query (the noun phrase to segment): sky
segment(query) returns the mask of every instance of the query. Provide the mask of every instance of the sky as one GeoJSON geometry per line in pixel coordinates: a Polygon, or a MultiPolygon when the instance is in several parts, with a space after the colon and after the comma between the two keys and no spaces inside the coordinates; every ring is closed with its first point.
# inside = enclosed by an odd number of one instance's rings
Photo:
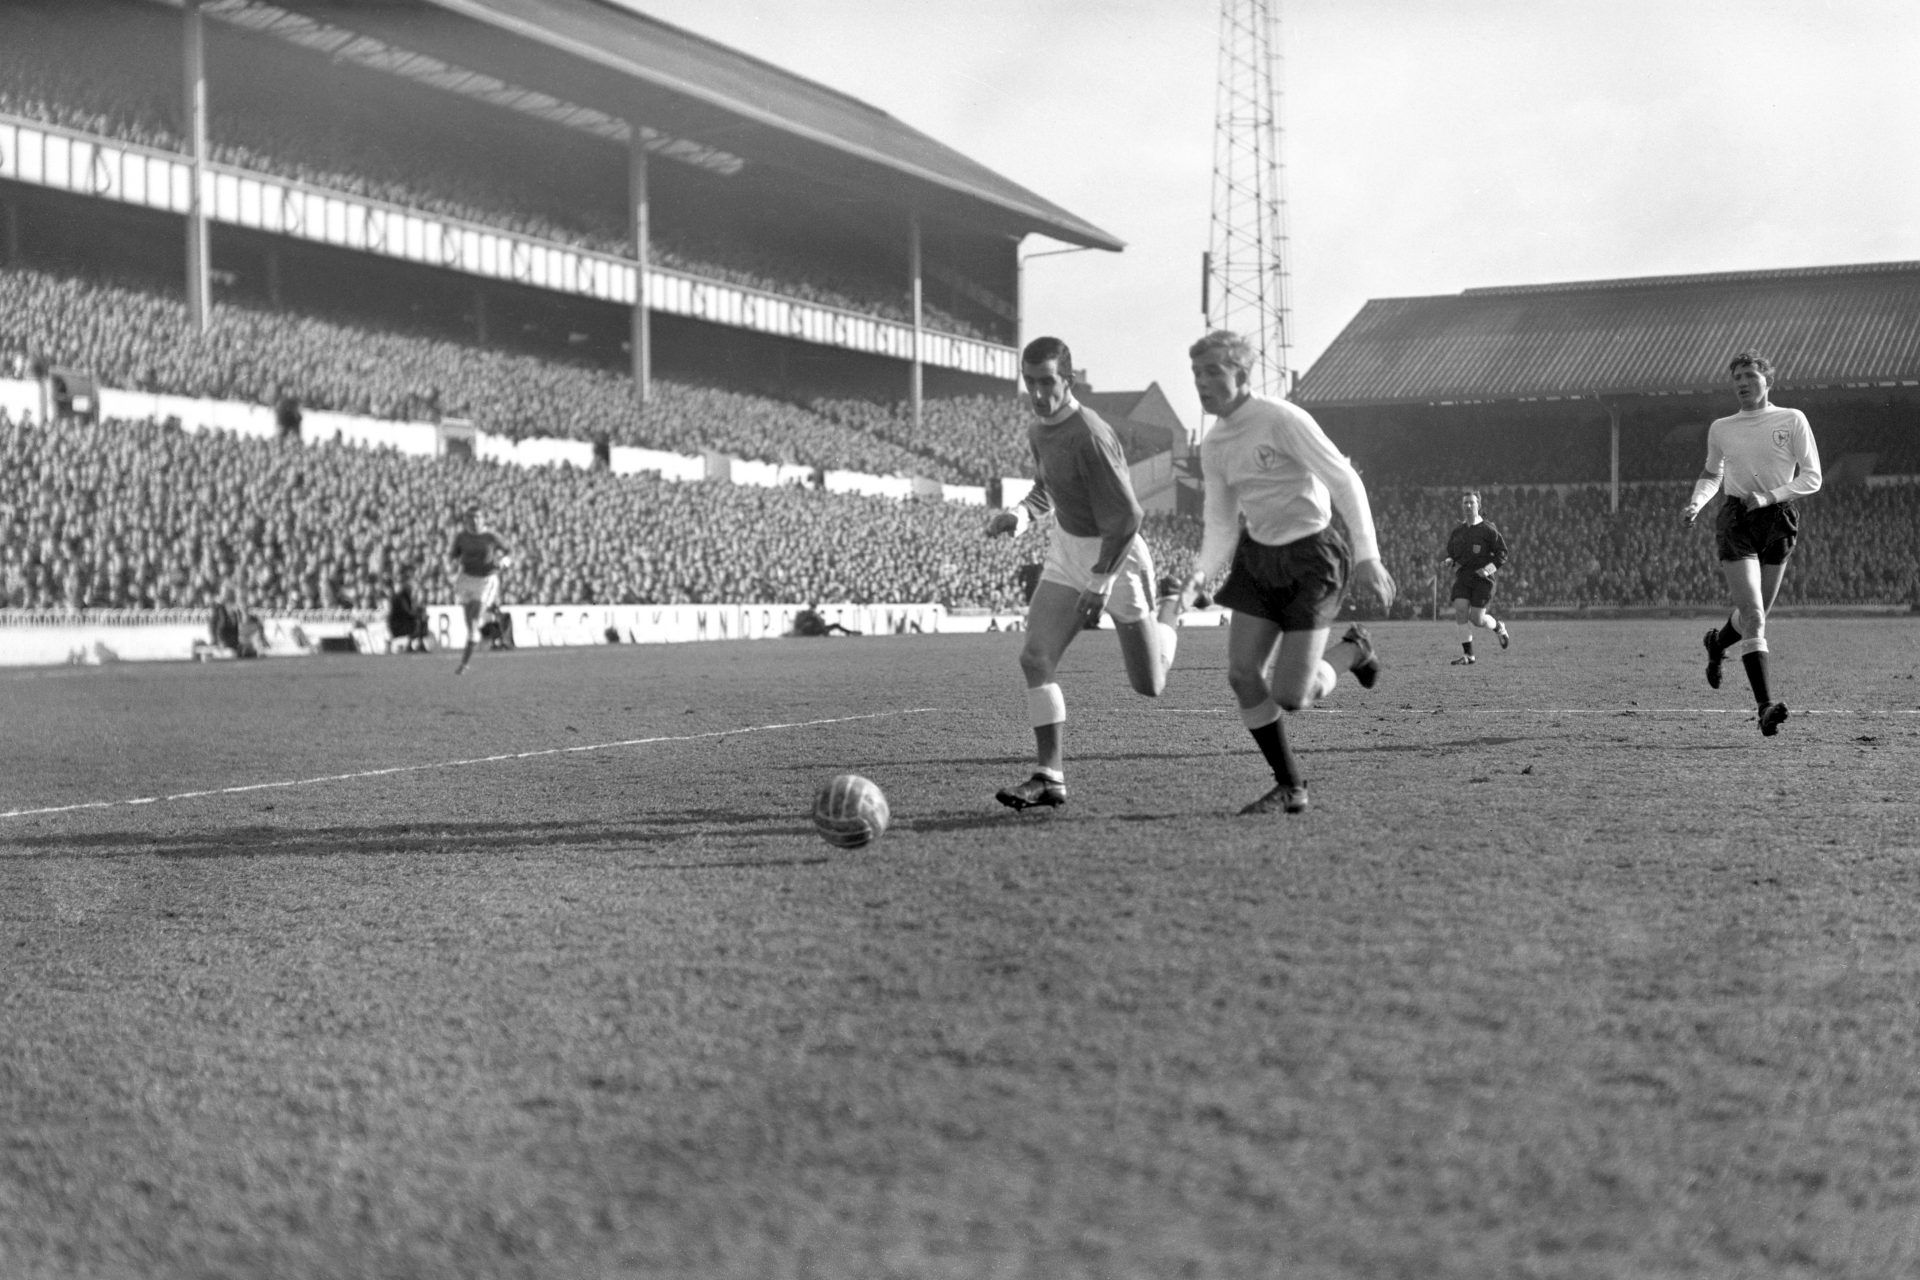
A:
{"type": "MultiPolygon", "coordinates": [[[[1279,0],[1284,161],[1293,367],[1305,371],[1370,298],[1446,294],[1483,286],[1920,259],[1920,2],[1895,0],[1279,0]]],[[[1204,329],[1199,284],[1211,209],[1220,0],[615,0],[864,100],[1126,241],[1126,251],[1042,255],[1024,263],[1026,333],[1066,337],[1098,391],[1137,390],[1157,380],[1191,427],[1201,422],[1184,351],[1204,329]]],[[[1023,256],[1064,247],[1030,236],[1023,256]]]]}

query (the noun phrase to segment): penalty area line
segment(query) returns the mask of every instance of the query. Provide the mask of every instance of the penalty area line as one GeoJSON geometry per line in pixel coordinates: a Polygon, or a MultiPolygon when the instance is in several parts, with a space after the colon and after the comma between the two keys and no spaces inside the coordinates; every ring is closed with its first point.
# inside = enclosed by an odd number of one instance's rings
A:
{"type": "Polygon", "coordinates": [[[800,729],[938,712],[941,708],[913,708],[794,722],[775,723],[681,735],[663,735],[592,744],[582,744],[453,760],[407,765],[290,780],[282,780],[174,793],[161,796],[99,801],[0,812],[0,820],[147,805],[270,790],[314,786],[420,772],[651,745],[681,743],[758,733],[800,729]]]}

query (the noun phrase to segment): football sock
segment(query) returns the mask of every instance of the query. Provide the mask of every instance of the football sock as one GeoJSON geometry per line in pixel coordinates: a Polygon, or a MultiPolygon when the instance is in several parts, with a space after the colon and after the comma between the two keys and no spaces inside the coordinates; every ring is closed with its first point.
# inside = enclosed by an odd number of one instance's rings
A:
{"type": "Polygon", "coordinates": [[[1473,656],[1474,651],[1473,642],[1469,639],[1460,644],[1464,654],[1468,656],[1473,656]]]}
{"type": "Polygon", "coordinates": [[[1756,651],[1743,654],[1741,660],[1754,694],[1758,706],[1764,707],[1772,701],[1769,689],[1767,655],[1765,651],[1756,651]]]}
{"type": "Polygon", "coordinates": [[[1240,709],[1242,717],[1272,772],[1277,784],[1297,788],[1301,783],[1300,768],[1284,730],[1283,721],[1279,707],[1269,700],[1256,707],[1240,709]]]}
{"type": "Polygon", "coordinates": [[[1301,777],[1298,763],[1285,734],[1282,720],[1276,720],[1270,724],[1250,732],[1271,769],[1276,783],[1281,786],[1296,787],[1300,785],[1301,777]]]}
{"type": "Polygon", "coordinates": [[[1723,624],[1718,633],[1717,642],[1722,649],[1729,649],[1742,638],[1742,633],[1735,628],[1731,620],[1723,624]]]}

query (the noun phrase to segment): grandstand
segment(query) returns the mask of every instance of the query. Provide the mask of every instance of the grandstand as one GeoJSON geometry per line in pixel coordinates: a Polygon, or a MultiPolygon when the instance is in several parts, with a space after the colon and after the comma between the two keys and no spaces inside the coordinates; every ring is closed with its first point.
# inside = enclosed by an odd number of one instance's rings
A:
{"type": "MultiPolygon", "coordinates": [[[[510,353],[634,382],[719,387],[796,406],[819,397],[895,403],[919,426],[927,398],[993,398],[1012,388],[1018,335],[1018,242],[1033,233],[1088,247],[1120,249],[1119,240],[862,102],[603,0],[269,4],[243,0],[69,0],[0,10],[0,248],[5,265],[137,291],[143,307],[180,307],[193,331],[218,326],[223,311],[253,308],[490,353],[510,353]]],[[[582,429],[564,396],[538,420],[490,395],[474,411],[481,429],[507,434],[642,436],[637,407],[595,408],[582,429]]],[[[293,384],[303,402],[336,403],[353,392],[263,361],[242,393],[270,380],[293,384]]],[[[412,409],[444,412],[463,376],[436,372],[412,390],[412,409]]],[[[869,465],[886,474],[920,459],[875,446],[869,465]]],[[[367,371],[349,359],[328,372],[347,381],[367,371]]],[[[45,335],[14,335],[30,351],[45,335]]]]}
{"type": "Polygon", "coordinates": [[[674,476],[798,478],[821,490],[837,475],[897,478],[888,493],[984,495],[1001,477],[1031,474],[1015,382],[1019,320],[1017,248],[1025,235],[1116,251],[1120,240],[860,101],[603,0],[392,0],[352,6],[284,0],[67,0],[0,7],[0,382],[9,463],[0,595],[13,610],[200,610],[231,580],[279,611],[372,610],[402,564],[442,592],[441,535],[454,495],[495,492],[524,546],[515,597],[563,603],[915,599],[988,610],[1018,604],[1015,570],[1033,547],[979,544],[976,516],[824,493],[772,493],[560,472],[534,478],[467,463],[477,439],[543,446],[527,456],[630,472],[656,458],[674,476]],[[136,391],[192,427],[269,405],[313,443],[337,433],[411,453],[423,437],[438,458],[293,456],[265,441],[193,437],[154,422],[87,422],[136,391]],[[34,421],[23,379],[36,381],[61,424],[34,421]],[[185,468],[199,483],[176,496],[160,480],[185,468]]]}
{"type": "Polygon", "coordinates": [[[1781,371],[1774,398],[1808,413],[1821,449],[1826,487],[1803,505],[1806,532],[1781,599],[1787,605],[1920,606],[1920,263],[1910,262],[1469,289],[1458,295],[1370,300],[1301,379],[1292,398],[1311,411],[1369,478],[1386,561],[1405,593],[1402,609],[1428,604],[1441,543],[1455,519],[1457,486],[1490,488],[1489,513],[1517,548],[1501,594],[1508,607],[1552,609],[1706,605],[1721,595],[1710,552],[1675,520],[1703,460],[1707,425],[1735,408],[1727,387],[1726,360],[1743,347],[1765,350],[1781,371]]]}
{"type": "MultiPolygon", "coordinates": [[[[203,610],[228,581],[282,612],[372,612],[401,566],[443,596],[442,538],[456,501],[486,497],[524,550],[509,594],[523,603],[933,602],[950,609],[1013,610],[1035,545],[981,540],[977,514],[927,498],[985,495],[1030,467],[1014,385],[1019,331],[1017,244],[1028,235],[1117,250],[1114,237],[859,101],[601,0],[391,0],[348,6],[311,0],[64,0],[0,7],[0,393],[35,379],[73,419],[50,424],[0,394],[7,467],[0,493],[0,598],[9,612],[203,610]],[[394,448],[368,453],[180,432],[163,421],[176,407],[117,410],[129,423],[85,421],[136,391],[155,406],[194,401],[304,421],[308,445],[340,437],[394,448]],[[633,475],[649,468],[674,476],[804,482],[781,492],[633,475]],[[828,491],[833,476],[887,477],[889,500],[828,491]],[[487,461],[518,447],[520,461],[575,463],[531,474],[487,461]]],[[[1920,263],[1512,287],[1369,303],[1300,382],[1296,397],[1368,473],[1402,615],[1422,609],[1453,502],[1433,485],[1479,484],[1519,550],[1502,599],[1518,608],[1690,607],[1720,598],[1710,560],[1674,521],[1733,348],[1763,345],[1783,367],[1782,399],[1810,412],[1829,468],[1785,602],[1893,607],[1920,601],[1915,428],[1920,411],[1920,263]]],[[[1185,430],[1160,391],[1096,394],[1085,397],[1120,428],[1158,515],[1147,529],[1162,568],[1183,571],[1198,540],[1185,430]]]]}
{"type": "Polygon", "coordinates": [[[1806,411],[1814,424],[1830,485],[1885,475],[1920,476],[1920,261],[1475,289],[1448,296],[1370,300],[1303,377],[1294,395],[1376,480],[1422,483],[1620,484],[1686,478],[1698,471],[1709,421],[1731,411],[1725,363],[1738,349],[1763,349],[1781,370],[1775,399],[1806,411]]]}

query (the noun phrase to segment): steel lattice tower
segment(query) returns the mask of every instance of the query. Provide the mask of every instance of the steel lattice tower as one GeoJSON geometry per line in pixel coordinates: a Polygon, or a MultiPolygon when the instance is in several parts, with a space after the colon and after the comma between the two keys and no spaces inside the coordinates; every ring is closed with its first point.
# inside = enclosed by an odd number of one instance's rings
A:
{"type": "Polygon", "coordinates": [[[1236,330],[1253,342],[1261,357],[1250,382],[1255,393],[1280,395],[1291,389],[1288,247],[1283,179],[1279,21],[1279,0],[1221,0],[1221,12],[1209,249],[1204,263],[1202,308],[1208,327],[1236,330]]]}

